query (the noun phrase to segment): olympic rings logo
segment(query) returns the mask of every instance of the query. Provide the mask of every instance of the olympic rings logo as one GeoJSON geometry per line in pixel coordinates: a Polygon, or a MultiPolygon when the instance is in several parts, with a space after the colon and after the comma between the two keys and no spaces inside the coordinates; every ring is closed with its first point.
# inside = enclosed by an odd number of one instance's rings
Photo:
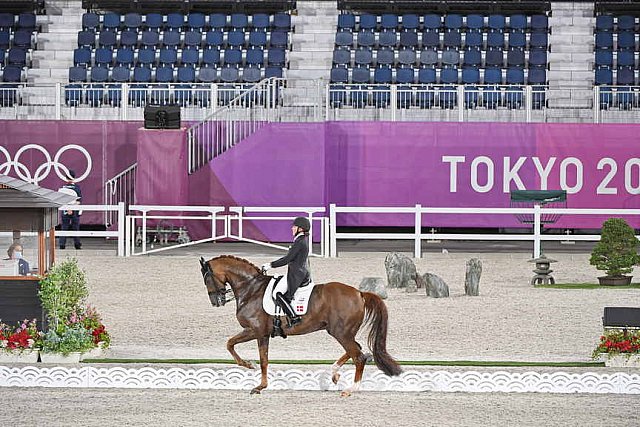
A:
{"type": "Polygon", "coordinates": [[[87,163],[87,167],[85,171],[82,175],[76,177],[75,181],[82,181],[90,174],[92,167],[92,160],[90,155],[86,149],[76,144],[69,144],[60,148],[52,159],[50,154],[47,149],[37,144],[27,144],[18,149],[12,161],[9,151],[0,145],[0,153],[4,154],[5,162],[0,164],[0,174],[8,175],[12,168],[20,179],[37,185],[37,184],[48,176],[53,168],[56,174],[61,180],[66,181],[70,169],[60,162],[60,158],[63,153],[69,150],[76,150],[85,156],[87,163]],[[24,153],[31,149],[39,151],[45,156],[45,161],[37,167],[33,175],[26,165],[20,162],[20,158],[24,153]]]}

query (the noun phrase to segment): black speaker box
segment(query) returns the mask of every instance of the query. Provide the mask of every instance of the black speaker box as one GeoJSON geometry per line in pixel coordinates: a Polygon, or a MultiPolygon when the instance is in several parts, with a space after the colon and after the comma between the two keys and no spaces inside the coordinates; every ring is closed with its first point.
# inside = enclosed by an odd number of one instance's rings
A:
{"type": "Polygon", "coordinates": [[[179,129],[181,125],[180,106],[175,104],[163,105],[150,105],[145,106],[144,113],[144,129],[179,129]]]}
{"type": "Polygon", "coordinates": [[[640,308],[632,307],[604,307],[603,325],[605,328],[610,327],[614,327],[636,329],[640,328],[640,308]]]}

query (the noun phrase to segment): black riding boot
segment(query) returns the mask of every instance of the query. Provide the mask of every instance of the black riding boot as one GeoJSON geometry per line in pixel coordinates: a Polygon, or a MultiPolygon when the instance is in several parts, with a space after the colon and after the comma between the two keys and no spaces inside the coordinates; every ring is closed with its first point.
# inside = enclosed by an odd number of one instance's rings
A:
{"type": "Polygon", "coordinates": [[[282,293],[276,293],[276,301],[278,305],[279,305],[286,315],[288,319],[288,326],[291,327],[301,322],[301,318],[295,312],[292,308],[289,302],[282,293]]]}
{"type": "Polygon", "coordinates": [[[282,328],[280,316],[275,315],[277,316],[274,316],[273,327],[271,334],[271,338],[273,338],[277,336],[281,336],[283,338],[287,338],[287,336],[282,328]]]}

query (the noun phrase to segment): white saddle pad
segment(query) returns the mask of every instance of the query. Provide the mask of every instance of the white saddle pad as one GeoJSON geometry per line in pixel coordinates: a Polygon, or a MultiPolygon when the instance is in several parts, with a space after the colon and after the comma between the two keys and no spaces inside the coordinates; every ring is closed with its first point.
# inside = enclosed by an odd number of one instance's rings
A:
{"type": "MultiPolygon", "coordinates": [[[[274,301],[274,297],[277,292],[284,293],[287,291],[287,284],[286,277],[280,276],[271,279],[267,287],[263,297],[263,308],[269,315],[276,315],[276,305],[274,301]],[[274,285],[278,277],[281,277],[276,286],[274,290],[274,285]]],[[[308,307],[308,303],[315,284],[312,282],[305,286],[298,288],[291,303],[291,305],[297,315],[302,315],[306,314],[308,307]]],[[[282,314],[280,309],[278,307],[278,314],[282,314]]]]}

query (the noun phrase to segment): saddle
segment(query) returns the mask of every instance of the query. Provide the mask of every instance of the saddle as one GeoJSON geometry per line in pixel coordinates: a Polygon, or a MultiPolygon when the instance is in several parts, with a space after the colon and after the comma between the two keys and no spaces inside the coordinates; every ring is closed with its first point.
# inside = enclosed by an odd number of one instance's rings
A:
{"type": "MultiPolygon", "coordinates": [[[[269,315],[282,315],[281,311],[275,302],[275,294],[280,293],[285,294],[288,288],[287,285],[286,276],[275,276],[268,284],[263,297],[263,308],[269,315]]],[[[315,284],[312,281],[299,287],[293,297],[290,304],[292,308],[297,315],[303,315],[307,312],[309,300],[315,284]]]]}

